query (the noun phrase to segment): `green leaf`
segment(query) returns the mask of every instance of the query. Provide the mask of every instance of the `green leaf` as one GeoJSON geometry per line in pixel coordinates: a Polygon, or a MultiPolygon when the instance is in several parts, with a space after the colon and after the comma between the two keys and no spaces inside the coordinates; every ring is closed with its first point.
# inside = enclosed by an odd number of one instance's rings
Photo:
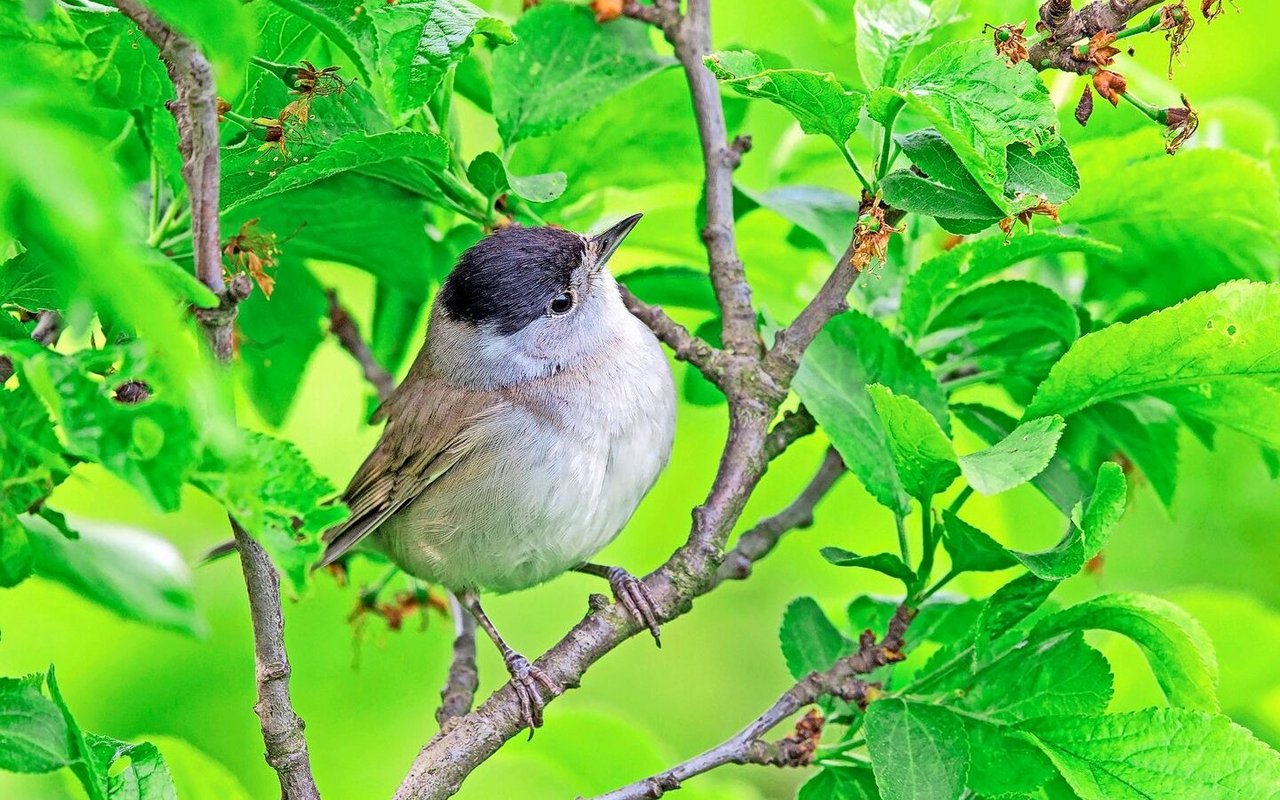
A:
{"type": "Polygon", "coordinates": [[[377,40],[377,64],[392,108],[398,118],[403,119],[423,107],[437,90],[448,71],[463,59],[469,48],[471,35],[484,35],[494,44],[509,45],[516,40],[507,24],[466,0],[399,0],[393,4],[366,6],[377,40]]]}
{"type": "Polygon", "coordinates": [[[38,685],[26,680],[0,677],[0,769],[12,772],[27,773],[51,772],[70,763],[75,756],[69,749],[67,726],[57,706],[42,694],[38,685]]]}
{"type": "Polygon", "coordinates": [[[878,502],[904,515],[910,507],[895,465],[888,437],[866,387],[875,382],[920,401],[946,433],[949,423],[946,402],[942,390],[922,362],[909,348],[876,321],[857,312],[847,312],[831,320],[807,351],[794,382],[795,390],[830,438],[848,466],[878,502]]]}
{"type": "Polygon", "coordinates": [[[1010,145],[1021,142],[1036,150],[1057,141],[1053,130],[1058,119],[1048,94],[1035,69],[1025,62],[1010,69],[1001,59],[992,57],[989,42],[979,40],[946,44],[927,56],[895,91],[906,107],[934,125],[951,146],[984,192],[1007,216],[1029,202],[1011,203],[1004,194],[1009,174],[1005,153],[1010,145]]]}
{"type": "Polygon", "coordinates": [[[952,444],[935,419],[919,402],[908,396],[896,395],[889,389],[879,384],[873,384],[866,387],[877,413],[886,430],[892,456],[905,492],[923,502],[945,489],[961,474],[952,444]]]}
{"type": "Polygon", "coordinates": [[[1006,437],[991,447],[959,458],[959,467],[966,481],[978,492],[985,495],[999,494],[1029,481],[1042,472],[1052,459],[1065,425],[1060,416],[1042,418],[1021,425],[1006,437]]]}
{"type": "Polygon", "coordinates": [[[566,189],[566,175],[562,172],[528,176],[512,176],[500,156],[490,151],[479,153],[468,168],[468,178],[477,189],[488,198],[495,198],[509,190],[519,197],[530,202],[545,203],[559,198],[566,189]]]}
{"type": "Polygon", "coordinates": [[[1115,247],[1096,240],[1078,236],[1061,235],[1056,232],[1037,232],[1007,240],[1002,236],[991,236],[965,242],[928,260],[908,278],[903,290],[899,320],[904,329],[917,336],[925,331],[936,315],[958,294],[1009,267],[1034,258],[1077,252],[1098,256],[1115,257],[1120,251],[1115,247]]]}
{"type": "Polygon", "coordinates": [[[616,277],[632,292],[646,303],[662,306],[673,306],[715,313],[719,310],[707,271],[685,266],[656,266],[631,270],[616,277]]]}
{"type": "Polygon", "coordinates": [[[1280,339],[1280,285],[1235,281],[1128,324],[1117,324],[1081,338],[1055,366],[1027,409],[1027,419],[1054,413],[1066,416],[1106,401],[1146,392],[1165,400],[1183,412],[1240,431],[1271,447],[1280,446],[1280,350],[1273,344],[1280,339]]]}
{"type": "Polygon", "coordinates": [[[706,57],[705,64],[721,81],[743,96],[768,100],[784,108],[797,120],[805,133],[826,135],[843,151],[846,143],[858,126],[862,108],[866,100],[866,93],[847,90],[833,74],[797,69],[765,69],[761,58],[748,50],[716,52],[706,57]]]}
{"type": "Polygon", "coordinates": [[[934,31],[951,21],[959,10],[959,0],[857,0],[854,4],[854,16],[856,23],[856,49],[858,66],[866,86],[894,85],[911,52],[929,41],[934,31]]]}
{"type": "Polygon", "coordinates": [[[1109,539],[1111,532],[1127,509],[1127,482],[1122,468],[1114,462],[1104,462],[1099,469],[1092,494],[1081,512],[1079,506],[1073,510],[1072,521],[1084,532],[1085,557],[1089,559],[1101,551],[1109,539]]]}
{"type": "Polygon", "coordinates": [[[29,538],[25,530],[10,511],[6,509],[0,512],[0,588],[11,588],[21,583],[34,573],[34,555],[30,546],[29,538]]]}
{"type": "Polygon", "coordinates": [[[673,59],[656,54],[650,43],[647,27],[636,20],[620,19],[603,26],[596,23],[590,9],[549,2],[525,12],[514,27],[517,44],[499,50],[493,54],[493,103],[500,136],[507,145],[554,132],[624,89],[674,64],[673,59]]]}
{"type": "Polygon", "coordinates": [[[794,678],[799,679],[811,673],[828,670],[842,656],[852,651],[853,644],[832,624],[813,598],[803,597],[791,601],[784,614],[779,634],[783,654],[789,671],[794,678]]]}
{"type": "Polygon", "coordinates": [[[319,535],[348,516],[346,506],[328,501],[336,491],[329,481],[318,474],[292,444],[257,433],[246,434],[244,449],[228,457],[208,453],[191,477],[191,482],[223,505],[231,516],[266,549],[295,590],[299,592],[306,586],[310,572],[322,549],[319,535]]]}
{"type": "Polygon", "coordinates": [[[885,698],[872,703],[867,707],[864,726],[867,742],[878,787],[884,800],[953,800],[961,795],[968,766],[969,752],[963,726],[959,718],[943,707],[910,702],[895,698],[885,698]]]}
{"type": "Polygon", "coordinates": [[[376,5],[371,13],[361,0],[271,0],[277,5],[286,9],[312,24],[352,60],[364,78],[372,78],[375,73],[376,35],[371,17],[373,13],[388,13],[376,5]]]}
{"type": "Polygon", "coordinates": [[[31,311],[64,308],[67,302],[65,294],[59,291],[58,283],[49,272],[49,264],[28,250],[5,261],[0,267],[0,305],[20,307],[31,311]]]}
{"type": "MultiPolygon", "coordinates": [[[[754,191],[737,185],[736,190],[754,207],[763,207],[778,214],[818,239],[833,258],[838,259],[850,245],[858,214],[858,200],[841,192],[817,186],[782,186],[763,192],[754,191]]],[[[751,209],[734,208],[741,215],[751,209]]]]}
{"type": "Polygon", "coordinates": [[[1009,146],[1006,154],[1008,173],[1006,194],[1015,197],[1021,196],[1039,198],[1056,205],[1065,203],[1077,194],[1081,188],[1080,176],[1065,142],[1060,141],[1034,151],[1024,143],[1016,143],[1009,146]]]}
{"type": "Polygon", "coordinates": [[[1187,150],[1174,159],[1166,158],[1158,131],[1153,126],[1134,136],[1086,142],[1073,151],[1083,177],[1083,189],[1063,210],[1063,223],[1084,226],[1093,237],[1123,247],[1125,256],[1091,256],[1085,299],[1105,302],[1110,318],[1133,316],[1170,305],[1232,279],[1274,280],[1280,267],[1277,232],[1280,228],[1280,187],[1267,164],[1231,150],[1205,147],[1187,150]],[[1123,173],[1124,181],[1117,184],[1112,178],[1123,173]]]}
{"type": "Polygon", "coordinates": [[[1072,630],[1109,630],[1131,639],[1142,649],[1161,688],[1172,705],[1207,711],[1218,711],[1217,686],[1218,670],[1212,643],[1200,625],[1184,611],[1171,603],[1151,596],[1124,593],[1105,595],[1060,611],[1037,624],[1032,636],[1041,640],[1072,630]]]}
{"type": "MultiPolygon", "coordinates": [[[[701,406],[713,406],[725,403],[726,399],[722,391],[703,375],[700,370],[691,364],[683,366],[684,376],[682,382],[682,397],[691,404],[701,406]]],[[[714,347],[722,347],[721,331],[724,324],[718,315],[702,322],[694,330],[694,335],[714,347]]]]}
{"type": "Polygon", "coordinates": [[[876,786],[874,774],[871,770],[864,768],[840,767],[824,767],[810,778],[799,790],[795,800],[879,800],[880,796],[876,786]]]}
{"type": "Polygon", "coordinates": [[[823,547],[820,552],[823,558],[835,566],[864,568],[876,571],[902,581],[909,585],[916,580],[916,573],[897,556],[889,553],[882,553],[863,556],[838,547],[823,547]]]}
{"type": "Polygon", "coordinates": [[[1041,606],[1057,586],[1057,582],[1044,580],[1031,573],[1026,573],[1001,586],[987,601],[980,615],[976,628],[975,649],[980,659],[985,659],[990,652],[991,644],[1020,623],[1041,606]]]}
{"type": "Polygon", "coordinates": [[[94,761],[100,770],[99,777],[106,789],[106,795],[109,800],[177,800],[177,794],[165,760],[155,745],[146,742],[135,744],[124,742],[113,738],[90,733],[85,736],[94,756],[94,761]]]}
{"type": "Polygon", "coordinates": [[[949,510],[944,510],[942,514],[943,524],[943,545],[951,558],[952,568],[959,571],[997,571],[1016,566],[1019,562],[1008,550],[985,533],[962,520],[949,510]]]}
{"type": "Polygon", "coordinates": [[[279,157],[258,151],[251,140],[237,150],[230,151],[224,162],[224,171],[227,175],[222,191],[224,213],[251,202],[301,188],[342,172],[357,170],[400,159],[408,159],[434,171],[442,169],[448,159],[448,142],[436,134],[407,130],[401,130],[370,135],[360,132],[347,133],[305,155],[307,160],[286,161],[284,167],[275,167],[273,160],[279,157]]]}
{"type": "Polygon", "coordinates": [[[1280,783],[1280,755],[1224,716],[1174,707],[1094,717],[1054,717],[1035,720],[1022,725],[1028,739],[1044,752],[1082,800],[1145,800],[1156,797],[1257,798],[1271,797],[1280,783]]]}
{"type": "Polygon", "coordinates": [[[90,800],[108,800],[106,789],[105,771],[101,771],[84,732],[71,712],[59,688],[54,667],[51,665],[44,677],[47,685],[50,698],[60,712],[67,732],[66,741],[72,761],[69,767],[84,789],[90,800]]]}
{"type": "Polygon", "coordinates": [[[197,457],[201,441],[186,410],[158,391],[142,403],[126,404],[114,400],[115,390],[130,380],[150,380],[149,353],[139,340],[125,346],[88,350],[65,356],[39,348],[29,349],[19,359],[20,372],[53,411],[71,452],[97,462],[135,487],[145,497],[164,511],[177,508],[180,490],[197,457]]]}
{"type": "Polygon", "coordinates": [[[162,735],[148,735],[141,738],[154,744],[163,755],[180,800],[251,800],[251,797],[228,768],[184,740],[162,735]]]}
{"type": "Polygon", "coordinates": [[[40,577],[60,583],[85,598],[125,618],[197,636],[207,633],[208,625],[196,608],[190,571],[182,557],[168,541],[154,534],[115,524],[77,520],[73,524],[80,537],[70,540],[46,520],[28,516],[23,518],[31,544],[36,572],[40,577]]]}
{"type": "Polygon", "coordinates": [[[29,384],[24,381],[12,389],[0,389],[0,417],[5,421],[0,427],[0,485],[6,490],[0,496],[0,520],[10,519],[33,508],[70,474],[70,468],[63,455],[62,448],[47,411],[29,384]]]}
{"type": "Polygon", "coordinates": [[[1150,396],[1135,396],[1097,404],[1072,418],[1097,428],[1102,435],[1133,462],[1147,479],[1166,508],[1171,508],[1175,488],[1179,447],[1178,442],[1181,425],[1176,410],[1166,402],[1150,396]]]}
{"type": "Polygon", "coordinates": [[[155,45],[138,31],[135,25],[121,13],[100,8],[86,9],[69,6],[58,8],[58,13],[64,13],[81,34],[85,46],[94,56],[92,70],[86,78],[92,82],[96,103],[106,107],[126,110],[157,107],[174,97],[175,92],[155,45]]]}

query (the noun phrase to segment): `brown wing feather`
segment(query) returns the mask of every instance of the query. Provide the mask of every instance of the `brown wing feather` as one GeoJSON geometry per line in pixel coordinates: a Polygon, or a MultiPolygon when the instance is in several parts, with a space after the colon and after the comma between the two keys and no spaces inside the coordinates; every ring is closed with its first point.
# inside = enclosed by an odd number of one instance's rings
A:
{"type": "Polygon", "coordinates": [[[433,482],[461,459],[477,443],[476,427],[506,402],[501,397],[452,386],[425,370],[415,369],[377,413],[387,418],[387,424],[377,445],[355,474],[342,498],[352,512],[346,521],[325,533],[326,551],[318,566],[326,566],[339,558],[391,516],[423,493],[433,482]]]}

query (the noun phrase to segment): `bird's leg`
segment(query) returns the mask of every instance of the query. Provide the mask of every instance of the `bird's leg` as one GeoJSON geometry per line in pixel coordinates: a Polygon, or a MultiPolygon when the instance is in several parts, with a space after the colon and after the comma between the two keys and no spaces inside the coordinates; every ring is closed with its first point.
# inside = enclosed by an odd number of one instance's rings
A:
{"type": "Polygon", "coordinates": [[[458,595],[462,604],[474,617],[499,650],[510,675],[519,700],[525,725],[530,729],[530,739],[535,728],[542,726],[542,711],[545,704],[538,686],[543,688],[553,696],[559,695],[564,690],[542,670],[510,647],[500,635],[481,607],[476,592],[467,590],[458,595]]]}
{"type": "Polygon", "coordinates": [[[589,563],[585,563],[573,569],[575,571],[607,579],[615,598],[631,615],[648,628],[657,646],[661,648],[660,631],[660,619],[656,602],[643,582],[620,567],[610,567],[589,563]]]}

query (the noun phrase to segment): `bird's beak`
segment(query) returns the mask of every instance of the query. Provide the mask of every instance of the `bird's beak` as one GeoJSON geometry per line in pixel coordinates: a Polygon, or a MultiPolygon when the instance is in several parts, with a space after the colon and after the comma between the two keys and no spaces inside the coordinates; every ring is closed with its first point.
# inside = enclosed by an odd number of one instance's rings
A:
{"type": "Polygon", "coordinates": [[[636,213],[624,219],[605,231],[592,237],[597,249],[597,264],[602,267],[615,252],[626,237],[642,218],[642,214],[636,213]]]}

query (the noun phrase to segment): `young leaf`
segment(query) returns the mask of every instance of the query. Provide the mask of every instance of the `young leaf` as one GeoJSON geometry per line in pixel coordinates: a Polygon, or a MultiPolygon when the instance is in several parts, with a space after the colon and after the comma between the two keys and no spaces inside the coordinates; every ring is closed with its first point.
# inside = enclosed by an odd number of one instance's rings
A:
{"type": "Polygon", "coordinates": [[[166,763],[156,746],[147,742],[132,744],[109,737],[88,733],[85,738],[93,753],[95,764],[100,771],[98,777],[105,788],[107,798],[113,800],[179,800],[166,763]]]}
{"type": "Polygon", "coordinates": [[[1179,708],[1152,709],[1104,716],[1047,717],[1023,724],[1024,735],[1047,755],[1081,800],[1144,800],[1155,797],[1260,798],[1272,796],[1280,781],[1280,755],[1224,716],[1179,708]]]}
{"type": "Polygon", "coordinates": [[[943,524],[943,545],[950,556],[953,569],[960,571],[997,571],[1017,566],[1019,562],[1012,553],[985,533],[962,520],[949,510],[944,510],[942,514],[943,524]]]}
{"type": "Polygon", "coordinates": [[[944,394],[917,355],[876,321],[857,312],[847,312],[831,320],[806,353],[793,386],[853,472],[878,502],[904,515],[910,506],[894,463],[888,437],[866,387],[876,382],[920,402],[946,433],[949,423],[944,394]]]}
{"type": "Polygon", "coordinates": [[[80,782],[90,800],[113,800],[107,796],[105,771],[101,770],[89,745],[85,733],[77,722],[63,696],[58,684],[54,667],[51,665],[44,677],[48,688],[49,696],[61,714],[67,733],[66,739],[71,757],[70,770],[80,782]]]}
{"type": "Polygon", "coordinates": [[[123,617],[197,636],[207,633],[207,623],[197,610],[192,592],[190,571],[181,556],[169,542],[155,535],[118,525],[82,520],[74,521],[79,538],[70,540],[46,520],[28,516],[23,518],[31,544],[36,572],[43,578],[59,582],[89,600],[123,617]]]}
{"type": "Polygon", "coordinates": [[[959,458],[959,467],[967,482],[978,492],[985,495],[994,495],[1023,484],[1042,472],[1052,459],[1065,424],[1061,417],[1044,417],[1021,425],[999,442],[988,448],[959,458]]]}
{"type": "Polygon", "coordinates": [[[828,136],[842,152],[849,138],[858,127],[861,111],[866,99],[865,93],[846,90],[833,74],[799,69],[765,69],[761,58],[748,50],[718,52],[706,57],[705,64],[720,80],[743,96],[768,100],[786,109],[799,123],[804,133],[828,136]]]}
{"type": "Polygon", "coordinates": [[[999,588],[987,601],[976,624],[975,649],[980,660],[985,659],[990,652],[991,644],[1025,619],[1042,605],[1057,586],[1057,582],[1044,580],[1031,573],[1025,573],[999,588]]]}
{"type": "Polygon", "coordinates": [[[801,597],[791,602],[785,611],[779,634],[782,650],[789,671],[794,678],[801,679],[812,672],[828,670],[840,657],[851,652],[853,645],[830,621],[812,597],[801,597]]]}
{"type": "Polygon", "coordinates": [[[1142,649],[1161,688],[1171,703],[1181,707],[1209,711],[1218,711],[1217,689],[1218,669],[1212,643],[1200,625],[1184,611],[1171,603],[1151,596],[1135,594],[1109,594],[1068,608],[1042,620],[1033,631],[1033,638],[1043,640],[1067,631],[1080,630],[1109,630],[1130,638],[1142,649]]]}
{"type": "Polygon", "coordinates": [[[952,444],[935,419],[919,402],[908,396],[896,395],[882,384],[871,384],[866,389],[885,428],[894,462],[904,489],[909,495],[923,502],[947,488],[961,473],[952,444]]]}
{"type": "Polygon", "coordinates": [[[58,707],[41,693],[38,683],[10,678],[0,678],[0,770],[23,773],[40,773],[53,771],[67,765],[75,758],[69,747],[67,726],[58,707]]]}
{"type": "Polygon", "coordinates": [[[1173,307],[1126,324],[1117,324],[1081,338],[1052,369],[1027,410],[1027,419],[1054,413],[1066,416],[1108,400],[1146,392],[1163,399],[1183,412],[1238,430],[1269,446],[1280,446],[1280,393],[1275,375],[1280,374],[1280,350],[1274,346],[1280,338],[1280,285],[1235,280],[1173,307]]]}
{"type": "Polygon", "coordinates": [[[555,200],[563,194],[566,188],[566,173],[558,172],[527,176],[513,176],[496,152],[486,151],[479,154],[468,168],[468,178],[477,189],[488,198],[495,198],[509,190],[519,197],[530,202],[545,203],[555,200]]]}
{"type": "Polygon", "coordinates": [[[1085,558],[1092,557],[1101,551],[1109,539],[1112,530],[1122,517],[1127,507],[1127,483],[1121,465],[1107,461],[1100,466],[1093,492],[1082,512],[1079,506],[1072,512],[1072,521],[1084,532],[1085,558]]]}
{"type": "Polygon", "coordinates": [[[936,29],[948,23],[958,13],[959,0],[858,0],[854,5],[854,15],[856,22],[856,49],[858,66],[865,85],[869,88],[894,85],[912,50],[927,43],[936,29]]]}
{"type": "Polygon", "coordinates": [[[864,568],[879,572],[902,581],[909,585],[916,580],[916,574],[899,557],[889,553],[882,553],[864,556],[836,547],[825,547],[820,550],[822,557],[835,566],[864,568]]]}
{"type": "Polygon", "coordinates": [[[328,480],[318,475],[292,444],[255,433],[246,435],[243,450],[226,456],[208,452],[191,477],[191,482],[222,504],[236,521],[262,544],[298,593],[306,586],[311,570],[322,549],[319,537],[326,530],[346,517],[347,507],[329,501],[335,490],[328,480]]]}
{"type": "Polygon", "coordinates": [[[960,719],[945,708],[886,697],[867,706],[865,721],[865,733],[875,775],[882,797],[886,800],[953,800],[962,794],[969,758],[968,745],[960,719]]]}
{"type": "Polygon", "coordinates": [[[604,27],[596,23],[589,9],[550,2],[528,10],[513,27],[518,43],[493,53],[493,102],[499,133],[507,145],[554,132],[622,90],[674,64],[674,60],[657,54],[652,48],[645,24],[628,19],[619,19],[604,27]]]}
{"type": "Polygon", "coordinates": [[[1035,69],[1024,62],[1011,68],[991,54],[987,41],[954,42],[937,48],[918,65],[894,93],[907,107],[933,124],[952,147],[985,194],[1008,216],[1021,206],[1006,199],[1005,186],[1009,174],[1006,159],[1006,149],[1019,141],[1036,149],[1054,142],[1057,118],[1048,94],[1035,69]]]}
{"type": "Polygon", "coordinates": [[[899,320],[903,328],[916,336],[925,331],[937,313],[958,294],[1009,267],[1034,258],[1077,252],[1100,257],[1115,258],[1119,252],[1118,248],[1100,241],[1079,236],[1060,235],[1056,232],[1037,232],[1006,241],[1003,236],[991,236],[965,242],[928,260],[908,278],[903,290],[899,320]]]}

